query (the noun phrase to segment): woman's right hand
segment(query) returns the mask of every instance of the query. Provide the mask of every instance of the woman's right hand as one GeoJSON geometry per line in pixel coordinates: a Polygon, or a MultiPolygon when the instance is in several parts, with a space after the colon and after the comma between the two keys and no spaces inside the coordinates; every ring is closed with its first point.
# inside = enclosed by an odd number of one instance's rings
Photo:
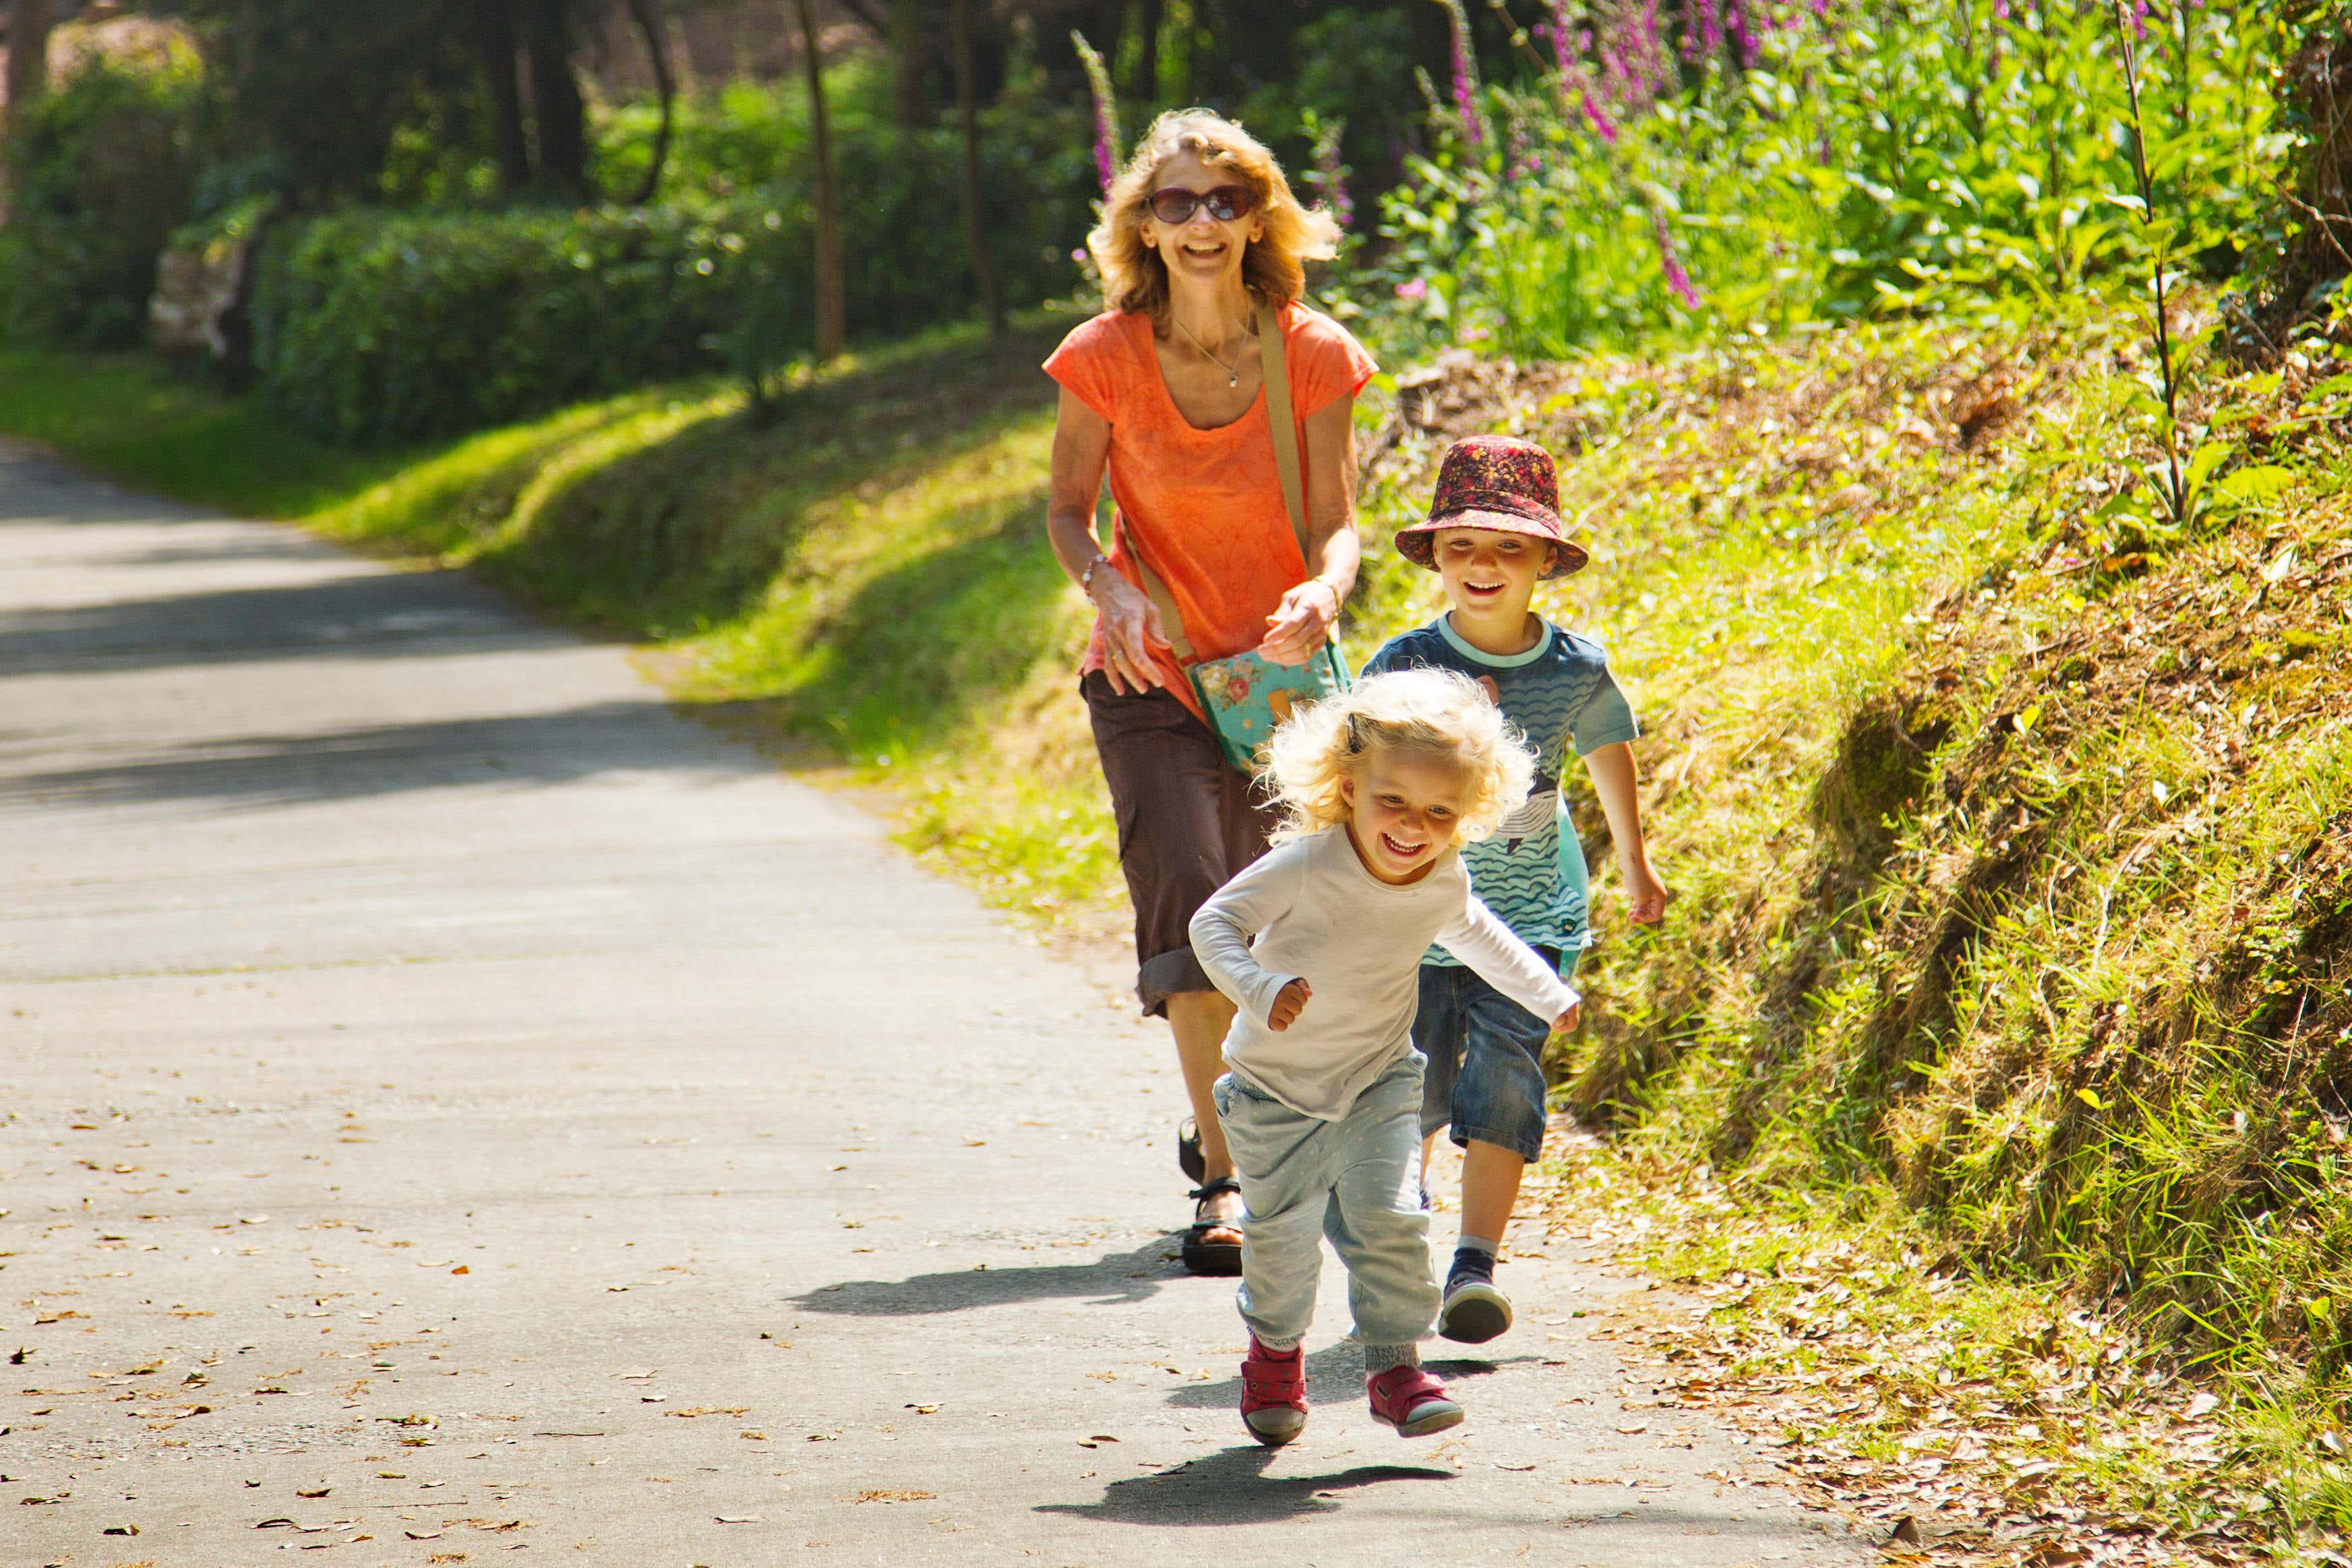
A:
{"type": "Polygon", "coordinates": [[[1145,594],[1113,569],[1098,568],[1095,573],[1088,594],[1098,613],[1105,635],[1106,675],[1118,695],[1168,686],[1156,653],[1172,658],[1172,647],[1160,624],[1158,609],[1145,594]]]}

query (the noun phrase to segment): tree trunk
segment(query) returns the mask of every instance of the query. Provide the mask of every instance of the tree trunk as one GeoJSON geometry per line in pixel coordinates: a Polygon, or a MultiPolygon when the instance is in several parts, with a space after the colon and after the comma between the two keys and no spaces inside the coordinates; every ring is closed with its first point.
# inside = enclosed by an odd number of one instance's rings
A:
{"type": "Polygon", "coordinates": [[[988,249],[988,238],[982,214],[976,91],[969,0],[951,0],[952,51],[961,146],[961,204],[976,296],[985,314],[992,335],[1003,333],[1005,326],[1005,311],[988,249]]]}
{"type": "Polygon", "coordinates": [[[47,45],[56,19],[52,0],[13,0],[7,29],[8,55],[5,86],[10,117],[47,91],[47,45]]]}
{"type": "Polygon", "coordinates": [[[846,345],[846,311],[843,251],[817,29],[811,0],[793,0],[803,41],[807,83],[810,95],[816,202],[815,305],[815,354],[820,363],[837,357],[846,345]]]}
{"type": "Polygon", "coordinates": [[[475,11],[474,43],[479,60],[490,111],[493,149],[501,195],[511,199],[530,184],[531,174],[517,68],[519,47],[512,0],[479,0],[475,11]]]}
{"type": "Polygon", "coordinates": [[[538,182],[546,193],[574,203],[585,203],[590,195],[586,167],[585,110],[572,61],[572,32],[567,0],[527,0],[526,26],[533,122],[537,134],[538,182]]]}
{"type": "Polygon", "coordinates": [[[929,122],[930,110],[925,91],[925,78],[928,58],[923,0],[891,0],[889,15],[893,62],[894,113],[898,125],[913,130],[929,122]]]}
{"type": "Polygon", "coordinates": [[[676,89],[668,53],[667,34],[653,0],[626,0],[627,6],[645,40],[658,96],[659,123],[650,162],[644,180],[631,205],[643,205],[653,201],[657,194],[672,136],[676,89]]]}

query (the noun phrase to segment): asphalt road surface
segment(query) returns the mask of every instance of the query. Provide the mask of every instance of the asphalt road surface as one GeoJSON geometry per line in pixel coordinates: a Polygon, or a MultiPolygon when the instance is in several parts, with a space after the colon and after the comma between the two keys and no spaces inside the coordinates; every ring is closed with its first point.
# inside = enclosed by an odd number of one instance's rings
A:
{"type": "Polygon", "coordinates": [[[1181,1095],[1160,1030],[893,849],[870,819],[735,740],[673,712],[619,649],[549,629],[462,576],[364,562],[287,528],[227,521],[117,489],[25,448],[0,447],[0,1563],[218,1568],[321,1560],[331,1563],[892,1564],[1834,1563],[1874,1558],[1842,1522],[1799,1509],[1750,1449],[1696,1415],[1623,1408],[1624,1367],[1585,1331],[1636,1288],[1566,1255],[1510,1262],[1522,1325],[1475,1362],[1431,1347],[1472,1414],[1454,1434],[1405,1442],[1367,1417],[1335,1273],[1310,1347],[1316,1415],[1297,1447],[1263,1451],[1239,1427],[1231,1284],[1183,1276],[1170,1229],[1185,1211],[1170,1142],[1181,1095]]]}

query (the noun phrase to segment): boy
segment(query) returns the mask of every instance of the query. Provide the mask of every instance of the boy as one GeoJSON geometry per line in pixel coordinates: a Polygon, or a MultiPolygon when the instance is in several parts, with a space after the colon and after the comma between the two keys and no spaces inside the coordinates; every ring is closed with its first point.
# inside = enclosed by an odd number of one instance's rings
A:
{"type": "MultiPolygon", "coordinates": [[[[1589,559],[1559,521],[1555,465],[1540,446],[1500,436],[1460,439],[1445,454],[1428,518],[1394,536],[1399,553],[1440,575],[1452,609],[1427,626],[1391,639],[1367,662],[1364,674],[1424,666],[1456,670],[1476,681],[1538,751],[1538,777],[1528,805],[1493,836],[1463,850],[1475,892],[1512,931],[1570,975],[1589,940],[1583,856],[1559,798],[1558,782],[1570,743],[1587,765],[1612,831],[1633,921],[1656,922],[1671,896],[1651,866],[1643,837],[1632,742],[1640,730],[1596,643],[1547,623],[1528,609],[1537,581],[1577,572],[1589,559]]],[[[1444,1287],[1438,1331],[1457,1342],[1486,1342],[1509,1329],[1512,1307],[1493,1275],[1526,1165],[1539,1155],[1545,1123],[1545,1083],[1539,1060],[1550,1028],[1435,947],[1424,957],[1413,1045],[1428,1058],[1423,1114],[1424,1162],[1441,1127],[1465,1150],[1460,1239],[1444,1287]]]]}

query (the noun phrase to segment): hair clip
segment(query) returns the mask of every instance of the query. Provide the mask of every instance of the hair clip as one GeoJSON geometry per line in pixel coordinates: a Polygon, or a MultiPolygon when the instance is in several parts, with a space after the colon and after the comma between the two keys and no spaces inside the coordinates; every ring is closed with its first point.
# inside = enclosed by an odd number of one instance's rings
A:
{"type": "Polygon", "coordinates": [[[1347,751],[1349,755],[1360,754],[1365,748],[1361,730],[1361,715],[1351,713],[1347,718],[1347,751]]]}

